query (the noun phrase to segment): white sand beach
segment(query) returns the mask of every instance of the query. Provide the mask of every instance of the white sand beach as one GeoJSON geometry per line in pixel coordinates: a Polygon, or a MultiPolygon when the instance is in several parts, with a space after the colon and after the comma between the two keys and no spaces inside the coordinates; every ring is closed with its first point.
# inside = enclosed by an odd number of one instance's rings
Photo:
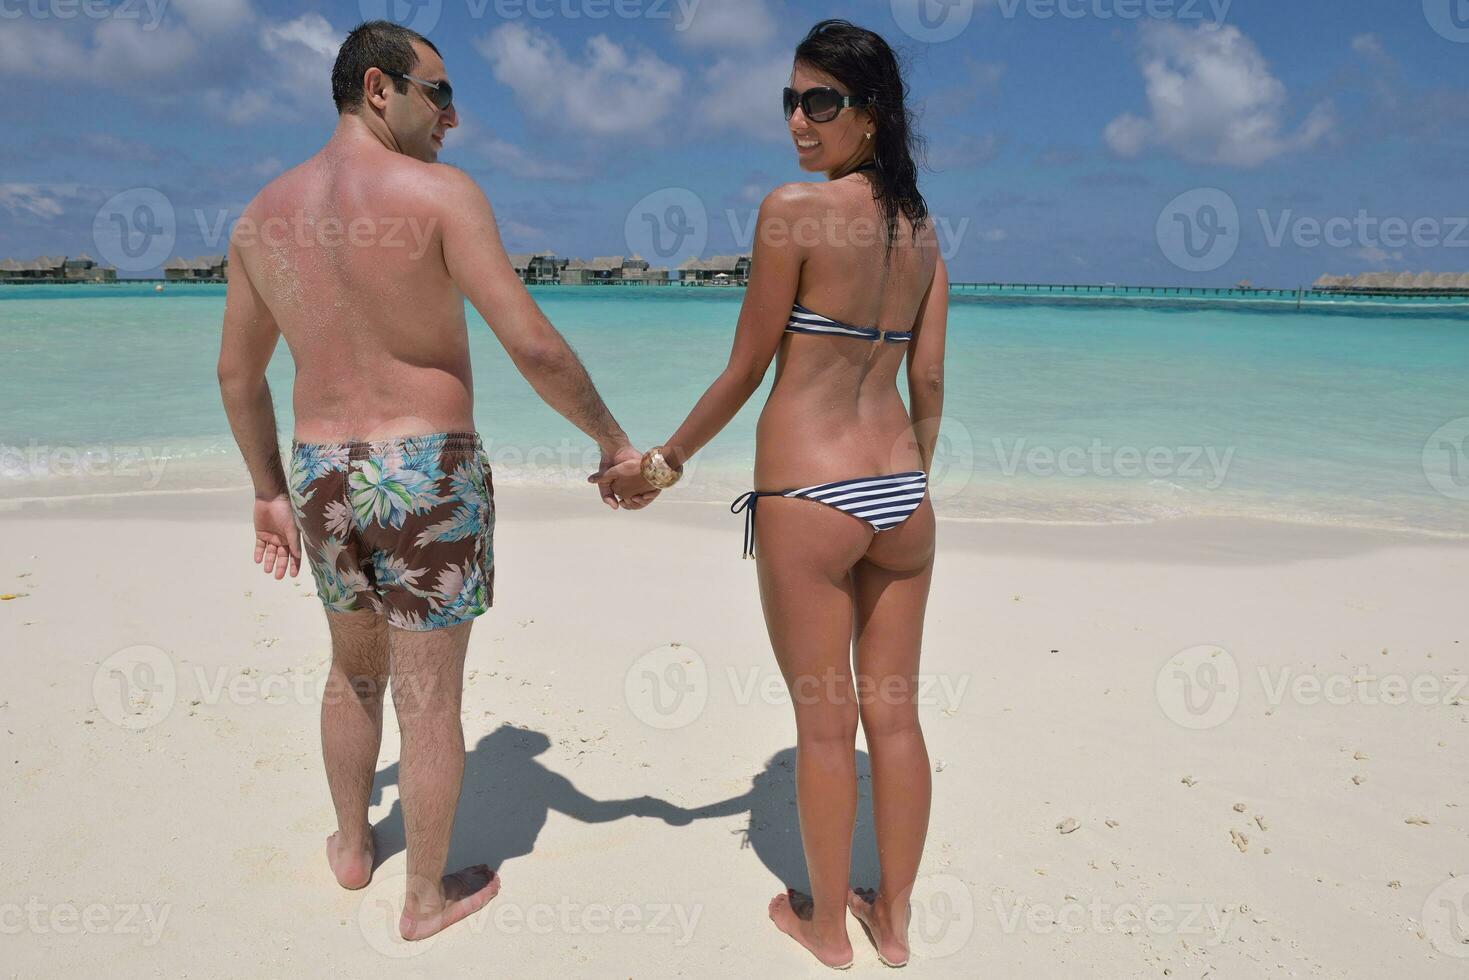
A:
{"type": "MultiPolygon", "coordinates": [[[[593,496],[504,490],[499,501],[497,604],[471,638],[464,720],[470,755],[449,866],[485,861],[500,869],[504,891],[477,917],[422,945],[396,939],[404,860],[391,711],[372,812],[382,864],[365,892],[339,890],[322,855],[333,820],[319,753],[316,711],[329,640],[309,574],[278,584],[251,565],[247,497],[233,492],[122,498],[0,512],[0,643],[7,667],[0,702],[5,769],[0,861],[0,972],[10,977],[521,976],[798,976],[825,972],[765,918],[770,896],[804,879],[793,802],[793,723],[765,637],[751,562],[740,561],[740,521],[719,507],[666,500],[639,514],[605,512],[593,496]],[[697,811],[682,826],[635,814],[644,795],[697,811]]],[[[1469,543],[1231,521],[1100,527],[943,523],[924,657],[924,722],[936,770],[932,827],[916,904],[912,974],[960,977],[1456,978],[1469,972],[1469,641],[1462,612],[1469,543]]],[[[870,820],[859,817],[854,884],[875,882],[870,820]]],[[[884,971],[853,921],[857,974],[884,971]]]]}

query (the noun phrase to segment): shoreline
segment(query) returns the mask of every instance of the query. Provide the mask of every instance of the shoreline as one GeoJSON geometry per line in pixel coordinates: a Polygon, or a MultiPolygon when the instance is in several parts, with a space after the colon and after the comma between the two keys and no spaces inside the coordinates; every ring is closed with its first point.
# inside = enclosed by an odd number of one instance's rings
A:
{"type": "MultiPolygon", "coordinates": [[[[1448,550],[1469,549],[1469,536],[1423,530],[1380,528],[1270,520],[1245,516],[1185,516],[1126,522],[1041,521],[944,515],[940,506],[937,520],[941,551],[1056,557],[1088,561],[1102,555],[1113,560],[1173,563],[1195,561],[1228,564],[1268,564],[1353,555],[1393,548],[1448,550]]],[[[0,499],[0,524],[36,521],[62,523],[103,518],[173,522],[248,523],[251,488],[233,487],[143,491],[0,499]]],[[[610,512],[591,491],[510,485],[496,485],[497,520],[537,524],[566,522],[628,521],[622,532],[631,535],[650,524],[727,533],[735,556],[743,519],[731,515],[725,502],[662,499],[640,512],[610,512]]]]}

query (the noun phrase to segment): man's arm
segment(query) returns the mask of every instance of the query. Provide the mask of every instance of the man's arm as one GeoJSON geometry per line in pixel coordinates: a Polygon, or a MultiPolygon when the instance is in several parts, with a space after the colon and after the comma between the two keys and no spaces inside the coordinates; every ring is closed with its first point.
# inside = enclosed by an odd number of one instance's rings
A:
{"type": "Polygon", "coordinates": [[[245,460],[255,491],[254,523],[256,532],[255,561],[280,580],[288,571],[293,577],[299,573],[300,553],[299,535],[291,513],[287,481],[280,457],[272,397],[265,372],[280,336],[279,327],[252,283],[233,241],[229,250],[229,275],[220,354],[217,371],[223,404],[233,434],[245,460]]]}
{"type": "Polygon", "coordinates": [[[559,332],[547,320],[511,266],[500,237],[490,202],[470,177],[446,166],[441,175],[445,183],[443,237],[445,262],[450,276],[491,328],[521,374],[546,403],[596,442],[603,454],[604,467],[638,454],[598,393],[584,366],[559,332]]]}

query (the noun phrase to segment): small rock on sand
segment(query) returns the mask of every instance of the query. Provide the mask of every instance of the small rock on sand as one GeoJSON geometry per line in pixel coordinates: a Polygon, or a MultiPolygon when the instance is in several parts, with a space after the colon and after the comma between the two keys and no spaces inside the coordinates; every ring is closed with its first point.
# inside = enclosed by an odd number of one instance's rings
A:
{"type": "Polygon", "coordinates": [[[1233,805],[1233,810],[1238,813],[1243,813],[1247,811],[1247,806],[1243,803],[1237,803],[1233,805]]]}
{"type": "Polygon", "coordinates": [[[1352,776],[1352,782],[1356,785],[1361,785],[1365,781],[1365,777],[1359,774],[1352,776]]]}
{"type": "Polygon", "coordinates": [[[1254,821],[1260,830],[1263,831],[1269,830],[1263,815],[1257,815],[1254,819],[1254,821]]]}
{"type": "Polygon", "coordinates": [[[1119,822],[1114,819],[1107,819],[1104,824],[1109,828],[1115,828],[1119,826],[1119,822]]]}
{"type": "Polygon", "coordinates": [[[1231,839],[1236,847],[1243,853],[1247,852],[1249,843],[1248,838],[1245,834],[1235,829],[1231,829],[1230,832],[1231,839]]]}
{"type": "Polygon", "coordinates": [[[1080,823],[1069,817],[1064,819],[1056,825],[1056,829],[1063,835],[1069,834],[1078,829],[1080,823]]]}
{"type": "Polygon", "coordinates": [[[1427,826],[1431,823],[1426,818],[1419,816],[1411,816],[1405,819],[1406,824],[1418,826],[1427,826]]]}
{"type": "Polygon", "coordinates": [[[1370,758],[1366,754],[1360,751],[1355,751],[1352,758],[1357,761],[1366,761],[1370,758]]]}
{"type": "Polygon", "coordinates": [[[1190,775],[1186,775],[1179,781],[1186,786],[1191,787],[1195,785],[1197,781],[1190,775]]]}

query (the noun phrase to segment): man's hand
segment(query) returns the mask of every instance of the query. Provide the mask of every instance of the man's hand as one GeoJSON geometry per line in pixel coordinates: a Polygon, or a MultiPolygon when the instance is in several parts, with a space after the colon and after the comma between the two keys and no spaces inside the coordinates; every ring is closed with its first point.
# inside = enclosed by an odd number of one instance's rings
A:
{"type": "Polygon", "coordinates": [[[597,484],[602,500],[613,509],[623,508],[631,510],[643,509],[661,493],[641,478],[641,454],[629,444],[610,455],[604,452],[598,472],[588,477],[588,482],[597,484]]]}
{"type": "Polygon", "coordinates": [[[290,500],[286,494],[272,498],[256,500],[254,506],[254,523],[256,538],[254,554],[254,563],[262,565],[266,574],[274,575],[276,580],[282,580],[288,572],[293,578],[299,574],[301,552],[299,532],[294,522],[290,500]]]}

